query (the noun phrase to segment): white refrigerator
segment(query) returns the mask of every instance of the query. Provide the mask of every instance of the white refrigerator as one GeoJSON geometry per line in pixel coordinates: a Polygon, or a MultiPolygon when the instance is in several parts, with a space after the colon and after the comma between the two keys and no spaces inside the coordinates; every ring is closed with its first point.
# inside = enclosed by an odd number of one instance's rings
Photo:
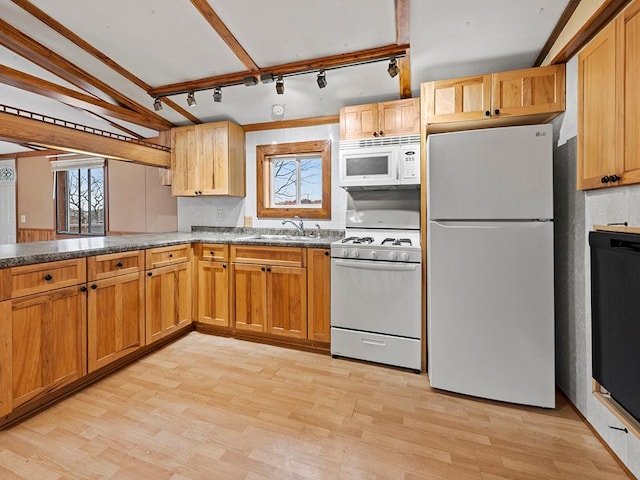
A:
{"type": "Polygon", "coordinates": [[[550,125],[532,125],[429,135],[427,139],[427,303],[428,371],[431,387],[494,400],[551,408],[555,405],[554,340],[553,214],[552,131],[550,125]]]}

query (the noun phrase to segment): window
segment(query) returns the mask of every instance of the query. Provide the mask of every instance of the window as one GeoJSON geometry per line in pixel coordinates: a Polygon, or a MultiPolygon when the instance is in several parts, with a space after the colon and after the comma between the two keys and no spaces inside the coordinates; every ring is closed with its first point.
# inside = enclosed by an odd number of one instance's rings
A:
{"type": "Polygon", "coordinates": [[[331,142],[327,140],[257,146],[257,217],[285,218],[297,215],[303,218],[313,218],[326,219],[331,218],[331,195],[330,191],[331,179],[331,142]]]}
{"type": "Polygon", "coordinates": [[[55,178],[57,233],[73,235],[105,235],[106,231],[105,220],[106,216],[105,205],[105,171],[103,159],[92,159],[92,161],[79,161],[65,160],[52,162],[52,168],[55,173],[55,178]]]}

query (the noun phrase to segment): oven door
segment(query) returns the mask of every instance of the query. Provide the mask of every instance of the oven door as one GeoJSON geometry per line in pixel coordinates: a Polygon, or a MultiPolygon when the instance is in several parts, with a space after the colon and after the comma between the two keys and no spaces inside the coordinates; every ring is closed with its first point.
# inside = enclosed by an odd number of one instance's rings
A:
{"type": "Polygon", "coordinates": [[[340,152],[339,163],[340,187],[364,187],[394,185],[399,184],[398,157],[398,148],[395,146],[387,147],[371,147],[342,150],[340,152]]]}
{"type": "Polygon", "coordinates": [[[339,259],[335,257],[332,261],[331,282],[331,326],[345,329],[386,334],[417,339],[421,338],[422,329],[421,322],[421,265],[417,263],[402,263],[377,261],[339,259]]]}

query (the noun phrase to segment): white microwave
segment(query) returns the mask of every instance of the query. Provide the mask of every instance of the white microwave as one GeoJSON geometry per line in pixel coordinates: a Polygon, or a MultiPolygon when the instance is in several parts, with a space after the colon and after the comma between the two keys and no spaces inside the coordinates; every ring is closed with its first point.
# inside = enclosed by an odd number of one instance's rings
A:
{"type": "Polygon", "coordinates": [[[420,144],[405,144],[403,145],[395,145],[351,148],[340,150],[339,163],[339,185],[344,188],[364,188],[410,186],[416,186],[420,184],[420,144]]]}

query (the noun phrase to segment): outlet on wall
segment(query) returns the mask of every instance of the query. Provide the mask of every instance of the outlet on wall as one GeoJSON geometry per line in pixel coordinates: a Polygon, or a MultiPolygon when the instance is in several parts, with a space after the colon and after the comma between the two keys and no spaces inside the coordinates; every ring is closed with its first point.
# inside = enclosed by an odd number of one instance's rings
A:
{"type": "Polygon", "coordinates": [[[224,209],[218,208],[216,211],[216,219],[219,220],[224,220],[225,216],[225,212],[224,209]]]}
{"type": "Polygon", "coordinates": [[[22,224],[26,223],[26,215],[22,214],[21,216],[20,214],[20,223],[22,223],[22,224]]]}
{"type": "Polygon", "coordinates": [[[251,216],[244,216],[244,227],[252,227],[252,220],[253,220],[251,216]]]}

